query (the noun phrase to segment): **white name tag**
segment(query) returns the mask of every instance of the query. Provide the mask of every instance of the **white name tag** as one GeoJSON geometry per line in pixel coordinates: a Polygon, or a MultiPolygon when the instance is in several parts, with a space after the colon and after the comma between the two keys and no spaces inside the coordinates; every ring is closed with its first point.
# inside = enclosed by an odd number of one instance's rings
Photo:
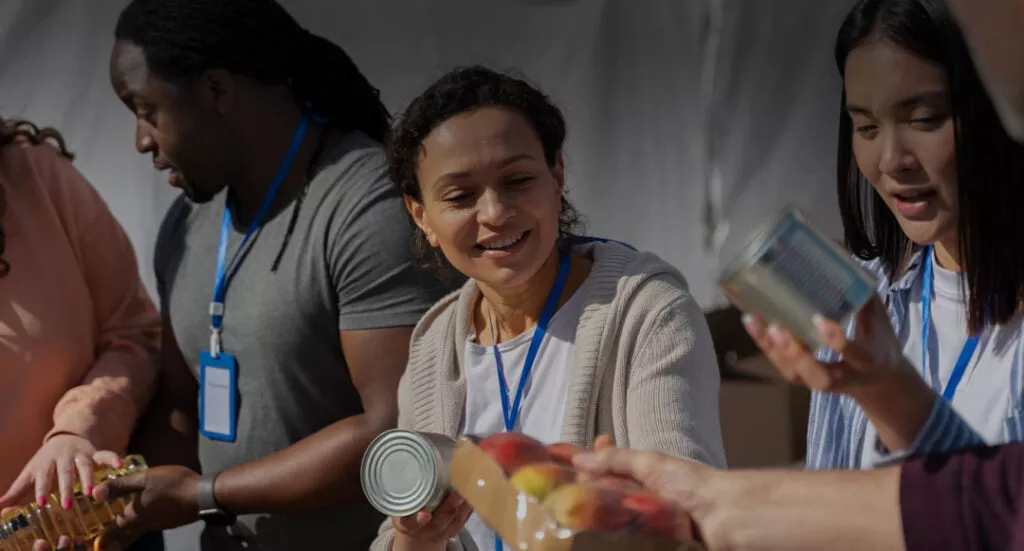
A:
{"type": "Polygon", "coordinates": [[[209,438],[224,441],[235,441],[237,422],[236,400],[237,394],[237,372],[235,359],[231,354],[221,353],[215,358],[208,351],[204,351],[200,358],[200,433],[209,438]]]}

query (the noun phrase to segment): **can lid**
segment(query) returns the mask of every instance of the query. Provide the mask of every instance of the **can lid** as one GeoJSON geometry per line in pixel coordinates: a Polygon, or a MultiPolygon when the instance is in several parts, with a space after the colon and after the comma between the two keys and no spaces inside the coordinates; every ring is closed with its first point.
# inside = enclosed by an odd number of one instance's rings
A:
{"type": "Polygon", "coordinates": [[[435,499],[439,482],[438,469],[442,468],[435,449],[430,442],[415,432],[395,429],[383,433],[372,442],[363,456],[361,467],[361,482],[364,493],[372,506],[385,515],[398,517],[411,515],[428,506],[435,499]]]}

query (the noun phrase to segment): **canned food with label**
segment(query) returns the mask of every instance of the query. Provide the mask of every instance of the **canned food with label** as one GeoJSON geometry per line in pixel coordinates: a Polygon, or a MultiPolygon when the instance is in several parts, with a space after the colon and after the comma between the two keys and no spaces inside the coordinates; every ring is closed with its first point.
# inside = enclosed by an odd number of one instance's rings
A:
{"type": "Polygon", "coordinates": [[[755,314],[785,327],[814,349],[825,345],[818,337],[812,318],[817,314],[845,326],[868,301],[876,291],[876,279],[855,261],[850,254],[809,223],[795,207],[790,206],[761,228],[737,257],[722,270],[719,282],[726,296],[740,309],[755,314]]]}

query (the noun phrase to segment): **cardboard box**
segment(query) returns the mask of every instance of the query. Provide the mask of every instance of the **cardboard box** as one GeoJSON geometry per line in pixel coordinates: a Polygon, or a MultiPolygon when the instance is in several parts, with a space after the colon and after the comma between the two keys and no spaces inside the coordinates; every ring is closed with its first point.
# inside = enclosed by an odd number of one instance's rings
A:
{"type": "Polygon", "coordinates": [[[706,313],[706,317],[713,340],[722,378],[720,398],[720,419],[729,468],[778,467],[802,467],[806,449],[806,431],[811,393],[805,388],[789,384],[759,350],[742,325],[742,313],[733,306],[706,313]]]}
{"type": "Polygon", "coordinates": [[[521,494],[508,480],[502,468],[485,453],[469,438],[461,438],[457,444],[451,460],[449,471],[451,485],[473,508],[478,515],[508,543],[515,544],[518,551],[617,551],[622,549],[652,551],[702,551],[699,544],[673,541],[652,535],[587,531],[574,533],[559,526],[539,503],[521,494]]]}
{"type": "Polygon", "coordinates": [[[781,378],[777,371],[764,356],[758,355],[734,363],[733,376],[723,378],[720,395],[720,419],[729,468],[778,467],[802,467],[806,451],[806,435],[811,391],[803,387],[790,384],[781,378]]]}

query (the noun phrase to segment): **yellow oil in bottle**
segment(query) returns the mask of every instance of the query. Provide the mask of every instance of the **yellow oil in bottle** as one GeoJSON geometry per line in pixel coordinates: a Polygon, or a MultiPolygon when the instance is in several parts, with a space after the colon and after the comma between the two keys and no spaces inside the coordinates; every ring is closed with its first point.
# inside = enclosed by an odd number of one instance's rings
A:
{"type": "MultiPolygon", "coordinates": [[[[80,483],[76,483],[74,488],[75,494],[71,510],[62,509],[59,492],[53,492],[43,507],[35,503],[7,513],[0,518],[0,551],[30,551],[35,540],[45,540],[55,549],[61,536],[68,536],[72,541],[83,540],[88,542],[103,534],[109,527],[113,526],[117,516],[129,505],[130,499],[120,498],[107,502],[98,502],[83,494],[80,483]]],[[[147,465],[141,456],[133,455],[123,458],[121,468],[101,467],[94,472],[94,483],[96,484],[146,469],[147,465]]]]}

